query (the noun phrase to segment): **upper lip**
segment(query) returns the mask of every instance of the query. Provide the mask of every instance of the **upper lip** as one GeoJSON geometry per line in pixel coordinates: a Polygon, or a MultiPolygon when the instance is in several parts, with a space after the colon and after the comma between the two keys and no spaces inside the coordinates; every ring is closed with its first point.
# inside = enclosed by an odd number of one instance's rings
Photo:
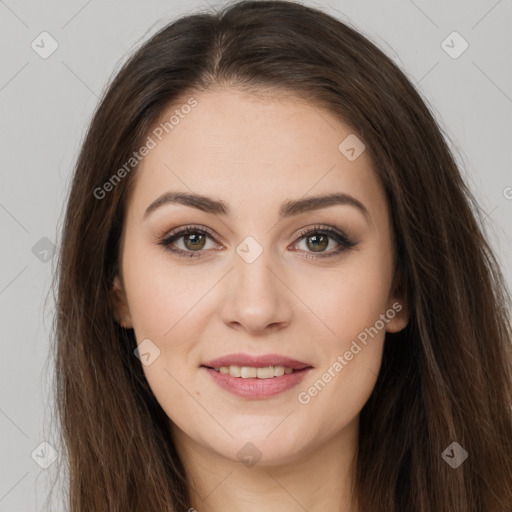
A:
{"type": "Polygon", "coordinates": [[[206,367],[215,368],[225,367],[234,365],[238,366],[255,367],[282,366],[290,368],[295,370],[299,370],[311,367],[311,365],[286,357],[275,354],[268,354],[257,356],[241,353],[236,353],[220,357],[206,362],[201,365],[206,367]]]}

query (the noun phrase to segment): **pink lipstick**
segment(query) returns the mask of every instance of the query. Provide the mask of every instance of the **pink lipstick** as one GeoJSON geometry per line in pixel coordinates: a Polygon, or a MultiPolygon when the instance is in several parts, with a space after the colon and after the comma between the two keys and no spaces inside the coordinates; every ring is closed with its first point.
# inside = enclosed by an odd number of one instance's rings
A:
{"type": "Polygon", "coordinates": [[[265,399],[279,394],[299,384],[312,368],[309,364],[276,354],[269,354],[258,356],[238,353],[225,356],[206,362],[201,365],[221,388],[237,396],[248,399],[265,399]]]}

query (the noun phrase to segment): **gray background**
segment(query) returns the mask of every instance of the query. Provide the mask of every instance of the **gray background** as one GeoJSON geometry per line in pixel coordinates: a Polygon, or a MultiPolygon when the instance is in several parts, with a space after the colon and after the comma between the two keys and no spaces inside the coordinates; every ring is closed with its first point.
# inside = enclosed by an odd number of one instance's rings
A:
{"type": "MultiPolygon", "coordinates": [[[[53,271],[52,244],[58,246],[65,198],[77,151],[99,96],[110,77],[135,47],[174,17],[209,7],[208,2],[84,0],[24,1],[0,0],[0,42],[2,59],[0,73],[0,125],[1,147],[0,230],[2,243],[0,277],[0,306],[2,326],[0,369],[0,512],[41,511],[57,463],[44,470],[37,462],[51,461],[49,449],[38,445],[46,440],[60,454],[54,433],[49,432],[51,361],[47,361],[53,306],[51,296],[47,299],[53,271]],[[58,42],[58,49],[45,60],[31,48],[32,41],[48,49],[50,40],[37,37],[45,30],[58,42]]],[[[511,0],[447,1],[406,0],[386,1],[332,0],[308,5],[320,6],[342,20],[349,21],[388,54],[403,69],[432,108],[445,134],[450,138],[464,174],[485,213],[490,238],[500,261],[510,289],[512,281],[512,229],[509,222],[512,217],[512,141],[511,0]],[[441,44],[453,31],[458,31],[470,46],[457,58],[450,57],[441,44]]],[[[462,48],[460,39],[447,39],[452,53],[462,48]]]]}

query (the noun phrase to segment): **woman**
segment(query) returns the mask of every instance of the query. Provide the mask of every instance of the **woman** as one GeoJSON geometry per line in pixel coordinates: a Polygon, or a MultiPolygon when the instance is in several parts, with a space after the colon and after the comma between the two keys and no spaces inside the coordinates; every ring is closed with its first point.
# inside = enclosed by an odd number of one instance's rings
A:
{"type": "Polygon", "coordinates": [[[512,511],[512,389],[510,303],[498,266],[480,228],[474,200],[430,111],[403,73],[378,48],[352,28],[318,10],[288,1],[247,1],[231,5],[218,14],[192,14],[169,24],[142,46],[119,71],[101,101],[80,152],[70,192],[60,252],[56,334],[56,388],[63,438],[69,460],[69,508],[73,511],[233,510],[414,511],[512,511]]]}

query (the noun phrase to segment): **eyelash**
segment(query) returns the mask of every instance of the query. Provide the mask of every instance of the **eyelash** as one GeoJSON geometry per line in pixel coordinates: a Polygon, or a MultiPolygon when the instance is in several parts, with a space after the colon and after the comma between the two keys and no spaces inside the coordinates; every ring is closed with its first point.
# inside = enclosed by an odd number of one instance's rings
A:
{"type": "MultiPolygon", "coordinates": [[[[345,250],[353,247],[358,244],[353,242],[342,232],[329,226],[316,225],[311,228],[304,229],[298,233],[298,241],[313,235],[327,235],[338,243],[339,246],[327,253],[318,253],[316,254],[311,252],[303,257],[310,259],[321,259],[331,257],[338,255],[345,250]]],[[[160,237],[158,244],[181,257],[202,257],[203,250],[193,251],[185,251],[181,249],[172,248],[171,244],[183,237],[190,234],[200,234],[214,239],[213,235],[208,229],[198,226],[191,225],[182,227],[164,237],[160,237]]]]}

